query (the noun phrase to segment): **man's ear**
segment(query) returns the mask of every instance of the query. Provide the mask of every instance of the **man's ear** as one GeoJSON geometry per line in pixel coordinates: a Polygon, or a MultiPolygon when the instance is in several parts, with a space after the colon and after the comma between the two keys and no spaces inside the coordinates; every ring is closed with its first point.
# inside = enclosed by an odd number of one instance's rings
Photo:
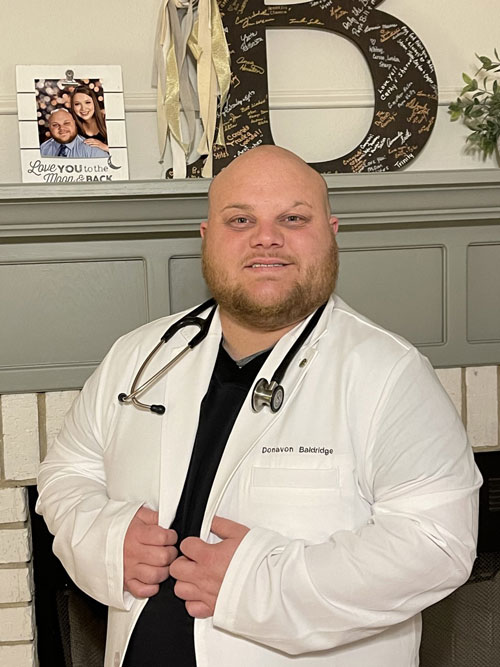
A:
{"type": "Polygon", "coordinates": [[[208,223],[208,221],[203,221],[200,226],[200,234],[203,239],[204,237],[207,229],[208,223]]]}
{"type": "Polygon", "coordinates": [[[339,221],[335,216],[331,215],[329,221],[329,222],[332,227],[334,234],[336,235],[338,231],[339,221]]]}

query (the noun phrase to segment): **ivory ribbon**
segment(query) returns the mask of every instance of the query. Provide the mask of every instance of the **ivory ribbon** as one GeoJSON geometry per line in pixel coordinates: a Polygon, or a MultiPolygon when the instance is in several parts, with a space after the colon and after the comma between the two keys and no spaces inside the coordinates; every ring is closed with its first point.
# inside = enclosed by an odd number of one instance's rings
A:
{"type": "MultiPolygon", "coordinates": [[[[186,170],[185,163],[193,144],[195,132],[195,113],[198,101],[203,133],[197,149],[200,155],[208,155],[201,175],[209,178],[212,174],[212,152],[216,128],[218,95],[220,111],[223,107],[229,90],[231,76],[229,51],[219,10],[217,0],[199,0],[197,4],[197,18],[194,22],[194,0],[162,0],[158,21],[155,43],[155,76],[158,88],[157,109],[160,159],[162,163],[170,138],[174,163],[174,178],[185,177],[186,170]],[[188,46],[197,63],[198,100],[189,77],[187,53],[188,46]],[[184,166],[181,165],[180,148],[184,155],[184,166]]],[[[224,144],[223,128],[221,115],[216,143],[224,144]]]]}

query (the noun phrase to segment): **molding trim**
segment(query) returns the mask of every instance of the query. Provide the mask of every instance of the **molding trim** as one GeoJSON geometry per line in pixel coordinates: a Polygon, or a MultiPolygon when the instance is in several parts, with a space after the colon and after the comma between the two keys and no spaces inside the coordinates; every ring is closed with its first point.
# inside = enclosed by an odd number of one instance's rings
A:
{"type": "MultiPolygon", "coordinates": [[[[206,213],[206,201],[209,179],[181,179],[79,184],[44,185],[36,184],[0,184],[0,240],[19,238],[84,235],[101,236],[129,233],[141,235],[146,233],[195,232],[206,213]]],[[[396,225],[410,227],[476,224],[480,221],[500,221],[500,169],[414,172],[389,172],[381,174],[343,174],[325,175],[334,210],[341,220],[344,229],[371,226],[388,229],[396,225]]]]}
{"type": "MultiPolygon", "coordinates": [[[[302,90],[285,90],[270,92],[269,103],[269,110],[358,108],[369,108],[373,107],[374,94],[372,89],[353,89],[330,89],[302,90]]],[[[132,92],[124,94],[125,106],[125,111],[129,113],[156,112],[156,92],[151,92],[132,92]]],[[[0,95],[0,115],[17,115],[17,106],[16,97],[12,95],[0,95]]],[[[461,88],[442,88],[439,92],[439,106],[447,106],[460,94],[461,88]]]]}

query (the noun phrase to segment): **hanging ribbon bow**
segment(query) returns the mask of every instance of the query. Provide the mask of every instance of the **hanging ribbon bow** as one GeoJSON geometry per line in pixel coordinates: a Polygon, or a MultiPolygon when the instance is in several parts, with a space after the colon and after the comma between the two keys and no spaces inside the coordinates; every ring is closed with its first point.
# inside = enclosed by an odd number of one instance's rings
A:
{"type": "MultiPolygon", "coordinates": [[[[217,0],[200,0],[196,3],[192,0],[162,0],[158,22],[155,47],[155,74],[158,90],[157,108],[160,157],[163,161],[169,138],[171,143],[175,178],[186,177],[186,157],[192,147],[195,133],[195,111],[199,109],[203,132],[198,148],[198,154],[207,156],[202,175],[209,178],[212,174],[212,154],[217,118],[218,95],[221,110],[227,97],[231,79],[230,57],[217,0]],[[197,63],[197,77],[198,97],[195,93],[189,77],[187,53],[188,46],[197,63]],[[197,20],[194,20],[194,4],[197,4],[197,20]]],[[[222,122],[220,118],[217,143],[224,144],[222,122]]]]}

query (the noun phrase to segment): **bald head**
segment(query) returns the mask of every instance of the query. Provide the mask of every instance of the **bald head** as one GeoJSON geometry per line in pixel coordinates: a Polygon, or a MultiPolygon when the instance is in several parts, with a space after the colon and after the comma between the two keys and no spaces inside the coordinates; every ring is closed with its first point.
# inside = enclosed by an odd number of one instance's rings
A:
{"type": "Polygon", "coordinates": [[[289,150],[273,145],[262,145],[245,152],[235,159],[214,178],[209,190],[209,217],[211,207],[215,201],[230,194],[234,184],[244,181],[254,184],[256,195],[260,183],[272,184],[277,194],[284,184],[296,181],[298,191],[304,188],[308,188],[312,196],[318,196],[322,199],[327,217],[331,215],[327,187],[323,177],[298,156],[289,150]]]}

